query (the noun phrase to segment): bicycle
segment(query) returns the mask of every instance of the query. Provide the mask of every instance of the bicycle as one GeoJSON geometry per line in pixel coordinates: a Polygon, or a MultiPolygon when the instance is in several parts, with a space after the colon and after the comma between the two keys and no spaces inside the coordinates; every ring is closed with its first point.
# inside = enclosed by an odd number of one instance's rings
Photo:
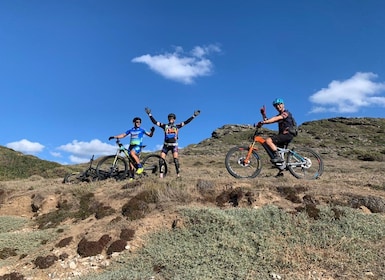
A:
{"type": "Polygon", "coordinates": [[[98,176],[96,170],[96,168],[92,167],[94,159],[94,155],[90,158],[89,166],[85,171],[81,172],[73,172],[65,175],[65,176],[62,183],[70,184],[74,184],[82,182],[90,182],[98,180],[98,176]]]}
{"type": "MultiPolygon", "coordinates": [[[[119,139],[116,139],[116,143],[118,146],[116,153],[113,155],[109,155],[102,158],[97,165],[96,170],[99,180],[102,180],[110,178],[114,178],[117,180],[121,180],[125,179],[129,174],[129,170],[135,171],[136,167],[136,163],[134,159],[130,154],[130,151],[121,143],[119,139]]],[[[141,161],[144,171],[140,176],[147,176],[151,175],[159,177],[160,170],[160,166],[162,166],[164,177],[167,173],[167,165],[164,159],[162,159],[159,155],[155,154],[150,154],[146,156],[141,161]]],[[[141,148],[145,148],[144,144],[141,148]]],[[[140,154],[138,154],[138,155],[140,159],[140,154]]]]}
{"type": "MultiPolygon", "coordinates": [[[[252,143],[248,146],[237,146],[230,149],[226,155],[225,164],[227,170],[234,178],[254,178],[258,176],[262,169],[261,159],[258,153],[258,148],[256,145],[259,143],[267,153],[271,159],[274,158],[274,155],[264,138],[260,136],[259,128],[257,128],[254,134],[252,143]]],[[[289,142],[278,148],[278,152],[284,161],[280,163],[275,163],[274,165],[279,171],[277,176],[281,176],[284,170],[288,170],[295,178],[302,179],[317,179],[322,175],[324,167],[322,158],[316,152],[309,148],[305,147],[288,148],[289,142]]]]}

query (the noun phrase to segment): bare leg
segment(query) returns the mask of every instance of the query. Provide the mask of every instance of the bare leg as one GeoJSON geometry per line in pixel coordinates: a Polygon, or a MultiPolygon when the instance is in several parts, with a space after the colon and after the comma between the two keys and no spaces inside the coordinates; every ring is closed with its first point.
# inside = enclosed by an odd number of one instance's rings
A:
{"type": "Polygon", "coordinates": [[[270,147],[273,152],[274,156],[275,157],[271,159],[271,162],[274,163],[283,162],[283,160],[280,156],[277,151],[277,147],[273,142],[272,137],[271,139],[270,137],[266,139],[266,144],[270,147]]]}
{"type": "Polygon", "coordinates": [[[133,149],[132,151],[131,149],[130,154],[134,159],[137,165],[141,164],[140,163],[140,161],[135,151],[133,149]]]}
{"type": "Polygon", "coordinates": [[[272,138],[271,139],[270,137],[266,139],[266,142],[269,147],[270,147],[273,152],[276,152],[277,150],[277,146],[273,143],[272,138]]]}

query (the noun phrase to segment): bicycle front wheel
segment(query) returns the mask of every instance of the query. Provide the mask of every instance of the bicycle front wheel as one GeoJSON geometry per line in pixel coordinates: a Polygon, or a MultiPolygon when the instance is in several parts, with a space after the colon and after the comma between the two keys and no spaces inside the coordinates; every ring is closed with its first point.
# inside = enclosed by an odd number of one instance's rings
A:
{"type": "Polygon", "coordinates": [[[126,178],[128,169],[128,164],[124,157],[112,155],[111,156],[107,156],[101,159],[98,164],[96,168],[97,175],[99,180],[105,180],[103,179],[113,178],[117,180],[122,180],[126,178]]]}
{"type": "Polygon", "coordinates": [[[290,151],[287,156],[287,168],[291,174],[295,177],[299,179],[306,179],[310,180],[319,178],[322,175],[324,167],[322,159],[316,152],[308,148],[300,147],[301,148],[296,148],[290,151]]]}
{"type": "Polygon", "coordinates": [[[249,151],[249,148],[245,146],[238,146],[229,150],[226,156],[225,161],[225,165],[227,170],[233,177],[238,178],[254,178],[260,174],[262,166],[261,165],[261,161],[259,156],[256,151],[252,151],[252,155],[250,157],[249,162],[245,162],[245,160],[249,151]]]}
{"type": "Polygon", "coordinates": [[[168,169],[166,162],[161,156],[154,154],[149,154],[151,155],[147,155],[142,161],[142,163],[144,170],[144,175],[149,176],[154,176],[159,177],[160,172],[162,167],[163,171],[162,169],[163,176],[166,176],[168,169]]]}

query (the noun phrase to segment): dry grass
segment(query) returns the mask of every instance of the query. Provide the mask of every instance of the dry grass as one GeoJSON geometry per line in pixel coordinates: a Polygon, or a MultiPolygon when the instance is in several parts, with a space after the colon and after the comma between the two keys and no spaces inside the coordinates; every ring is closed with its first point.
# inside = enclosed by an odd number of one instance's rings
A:
{"type": "MultiPolygon", "coordinates": [[[[170,174],[162,180],[155,178],[130,183],[111,180],[75,185],[63,185],[60,179],[47,179],[39,178],[1,182],[1,188],[6,194],[0,209],[2,230],[0,248],[15,248],[16,256],[9,256],[0,261],[2,273],[16,271],[28,274],[35,279],[48,279],[49,271],[55,270],[57,275],[67,276],[73,273],[57,264],[45,269],[34,270],[33,260],[44,253],[48,254],[62,238],[73,236],[73,242],[67,247],[53,250],[59,255],[65,252],[73,259],[76,255],[76,245],[84,235],[90,240],[97,240],[105,232],[117,240],[121,230],[128,227],[134,229],[136,233],[130,244],[132,252],[122,254],[118,262],[112,261],[113,272],[106,272],[88,279],[92,279],[123,279],[141,279],[153,276],[157,279],[182,279],[214,279],[214,273],[221,279],[267,279],[269,271],[288,279],[370,279],[373,273],[375,280],[385,274],[381,246],[385,246],[384,231],[385,224],[383,214],[371,214],[349,207],[349,201],[356,196],[385,198],[385,184],[380,172],[382,163],[342,160],[325,160],[325,171],[321,179],[312,181],[297,180],[286,172],[284,177],[274,178],[276,170],[270,168],[267,162],[259,177],[249,180],[238,180],[228,175],[221,157],[204,157],[181,155],[182,178],[176,178],[174,168],[170,163],[170,174]],[[122,214],[122,207],[130,201],[142,201],[147,205],[143,217],[132,219],[122,214]],[[46,204],[50,209],[41,208],[38,212],[31,212],[31,202],[38,194],[44,197],[54,194],[56,201],[64,211],[46,204]],[[243,195],[236,209],[228,200],[219,208],[218,197],[232,190],[242,190],[243,195]],[[321,217],[318,221],[309,218],[305,210],[298,212],[306,196],[312,198],[321,217]],[[339,208],[348,217],[345,223],[351,231],[340,232],[343,223],[331,222],[332,207],[339,208]],[[354,230],[348,219],[370,229],[372,223],[377,223],[377,233],[372,228],[372,234],[378,235],[370,237],[359,228],[354,230]],[[115,210],[100,219],[95,218],[96,207],[107,206],[115,210]],[[196,220],[209,219],[201,229],[197,228],[196,220]],[[21,231],[31,231],[35,234],[18,235],[23,241],[14,237],[21,231]],[[193,238],[195,230],[204,230],[203,236],[193,238]],[[245,199],[247,191],[252,193],[252,205],[245,199]],[[21,227],[20,218],[33,220],[21,227]],[[39,223],[52,225],[36,231],[39,223]],[[370,260],[374,265],[362,265],[363,260],[370,260]],[[225,244],[229,247],[224,251],[218,249],[225,244]],[[171,230],[173,224],[178,226],[179,231],[171,230]],[[258,248],[263,251],[256,251],[255,242],[259,242],[258,248]],[[217,269],[212,269],[213,260],[217,269]],[[263,226],[255,223],[256,218],[263,226]],[[24,259],[17,260],[22,254],[24,259]],[[156,266],[158,272],[153,274],[156,266]],[[123,262],[124,268],[118,265],[123,262]]],[[[82,267],[82,273],[90,273],[92,269],[82,267]]]]}

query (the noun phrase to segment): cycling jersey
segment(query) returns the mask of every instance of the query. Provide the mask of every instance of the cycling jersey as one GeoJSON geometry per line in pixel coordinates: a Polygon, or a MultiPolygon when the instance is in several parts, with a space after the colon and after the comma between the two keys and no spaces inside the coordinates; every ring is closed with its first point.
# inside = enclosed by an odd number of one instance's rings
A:
{"type": "Polygon", "coordinates": [[[185,125],[189,123],[193,120],[195,116],[193,116],[189,118],[185,121],[177,124],[172,123],[164,124],[166,123],[157,122],[152,115],[149,115],[150,119],[151,119],[152,123],[160,127],[164,130],[165,136],[164,141],[164,145],[176,146],[177,145],[178,135],[178,130],[185,125]]]}
{"type": "Polygon", "coordinates": [[[164,131],[164,137],[165,135],[164,142],[167,143],[171,143],[169,144],[176,143],[177,143],[178,135],[178,131],[182,126],[182,124],[174,124],[168,123],[170,124],[161,124],[161,126],[160,126],[164,131]]]}
{"type": "Polygon", "coordinates": [[[142,146],[143,138],[146,132],[143,128],[138,127],[134,127],[127,131],[126,130],[126,135],[130,135],[131,137],[130,142],[130,146],[142,146]]]}
{"type": "Polygon", "coordinates": [[[293,126],[293,121],[292,114],[286,109],[281,113],[276,116],[282,116],[283,119],[278,122],[279,134],[285,134],[289,133],[289,128],[293,126]]]}

